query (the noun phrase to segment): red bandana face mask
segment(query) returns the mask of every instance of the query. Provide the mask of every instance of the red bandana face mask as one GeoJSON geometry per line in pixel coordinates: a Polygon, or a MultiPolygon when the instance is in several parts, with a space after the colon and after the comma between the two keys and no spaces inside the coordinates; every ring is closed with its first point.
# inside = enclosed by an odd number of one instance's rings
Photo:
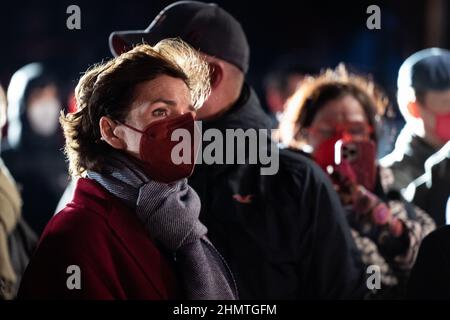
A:
{"type": "MultiPolygon", "coordinates": [[[[146,174],[151,178],[158,182],[169,183],[177,181],[190,176],[194,169],[196,153],[194,137],[195,125],[194,116],[190,112],[184,115],[160,120],[151,123],[142,131],[128,125],[124,124],[127,127],[142,134],[140,144],[140,162],[146,174]],[[178,134],[173,138],[179,140],[171,141],[172,135],[176,129],[184,129],[190,140],[190,145],[188,157],[189,161],[183,161],[180,163],[179,158],[175,163],[172,157],[172,150],[179,144],[186,145],[184,134],[181,138],[178,134]]],[[[183,156],[184,149],[180,153],[175,152],[176,156],[186,159],[183,156]]]]}
{"type": "Polygon", "coordinates": [[[328,166],[335,166],[335,148],[337,142],[343,138],[343,136],[341,133],[337,133],[336,135],[330,138],[325,140],[316,147],[313,152],[312,155],[313,158],[320,167],[327,173],[328,166]]]}
{"type": "Polygon", "coordinates": [[[438,137],[440,139],[444,142],[450,141],[450,113],[445,114],[435,115],[435,133],[438,137]]]}

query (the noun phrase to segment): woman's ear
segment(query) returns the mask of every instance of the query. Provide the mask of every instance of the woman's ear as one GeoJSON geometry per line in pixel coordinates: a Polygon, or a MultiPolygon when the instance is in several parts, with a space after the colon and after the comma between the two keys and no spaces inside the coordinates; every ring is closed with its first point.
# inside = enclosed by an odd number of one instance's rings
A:
{"type": "Polygon", "coordinates": [[[223,68],[219,63],[213,62],[209,62],[210,72],[210,83],[211,89],[215,89],[221,82],[223,78],[223,68]]]}
{"type": "Polygon", "coordinates": [[[126,144],[124,140],[116,135],[115,133],[115,129],[117,125],[114,121],[109,118],[105,116],[102,116],[99,122],[100,131],[101,135],[101,139],[107,143],[111,146],[116,149],[122,150],[126,149],[126,144]]]}

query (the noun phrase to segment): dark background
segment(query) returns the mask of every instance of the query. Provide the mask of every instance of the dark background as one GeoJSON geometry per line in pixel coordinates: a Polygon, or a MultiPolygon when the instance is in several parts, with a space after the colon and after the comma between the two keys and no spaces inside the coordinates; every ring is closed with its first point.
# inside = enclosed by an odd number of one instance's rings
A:
{"type": "MultiPolygon", "coordinates": [[[[334,66],[340,62],[345,62],[356,70],[372,74],[375,80],[385,88],[394,102],[398,67],[407,56],[420,49],[433,45],[447,48],[450,44],[450,25],[445,23],[449,8],[446,0],[435,0],[347,1],[325,1],[321,0],[303,1],[247,1],[225,0],[215,1],[239,20],[247,34],[251,49],[251,62],[248,80],[261,94],[263,77],[278,57],[291,52],[307,52],[314,62],[322,66],[334,66]],[[365,10],[371,3],[381,7],[381,30],[368,30],[365,25],[368,15],[365,10]],[[442,15],[444,23],[440,24],[433,12],[442,15]],[[438,28],[436,33],[432,28],[438,28]]],[[[2,32],[0,76],[1,84],[6,87],[12,74],[24,64],[35,61],[43,61],[51,65],[60,77],[60,81],[67,94],[75,86],[80,74],[92,64],[111,57],[108,45],[108,36],[113,30],[145,29],[161,9],[174,1],[142,0],[119,1],[115,0],[88,1],[84,0],[58,1],[2,1],[0,25],[2,32]],[[67,7],[76,3],[81,9],[81,30],[70,30],[66,29],[67,7]]]]}

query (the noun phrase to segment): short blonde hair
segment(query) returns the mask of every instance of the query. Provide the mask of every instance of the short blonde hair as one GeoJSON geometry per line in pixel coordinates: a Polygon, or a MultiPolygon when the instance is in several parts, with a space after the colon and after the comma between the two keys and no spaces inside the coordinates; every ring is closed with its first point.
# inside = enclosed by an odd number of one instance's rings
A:
{"type": "Polygon", "coordinates": [[[209,69],[207,63],[191,48],[185,43],[177,39],[165,39],[153,47],[146,44],[140,44],[129,51],[107,62],[96,65],[88,70],[81,78],[75,90],[77,106],[77,111],[66,115],[61,114],[60,121],[63,128],[66,141],[65,152],[69,160],[69,171],[74,176],[82,176],[86,170],[102,171],[103,166],[108,153],[112,147],[100,139],[101,135],[99,125],[99,121],[102,116],[107,116],[114,120],[121,121],[125,119],[134,96],[134,89],[140,83],[154,79],[161,75],[167,75],[184,80],[191,93],[191,104],[197,109],[201,107],[208,96],[210,92],[209,69]]]}

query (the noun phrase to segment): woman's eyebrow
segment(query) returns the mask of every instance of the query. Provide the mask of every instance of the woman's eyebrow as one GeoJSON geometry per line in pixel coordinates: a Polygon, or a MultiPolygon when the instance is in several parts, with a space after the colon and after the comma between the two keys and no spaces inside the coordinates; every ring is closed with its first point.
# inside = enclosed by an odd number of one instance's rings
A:
{"type": "Polygon", "coordinates": [[[161,98],[157,98],[157,99],[151,101],[151,104],[157,103],[161,102],[167,104],[171,106],[176,106],[177,104],[177,102],[173,100],[161,98]]]}

